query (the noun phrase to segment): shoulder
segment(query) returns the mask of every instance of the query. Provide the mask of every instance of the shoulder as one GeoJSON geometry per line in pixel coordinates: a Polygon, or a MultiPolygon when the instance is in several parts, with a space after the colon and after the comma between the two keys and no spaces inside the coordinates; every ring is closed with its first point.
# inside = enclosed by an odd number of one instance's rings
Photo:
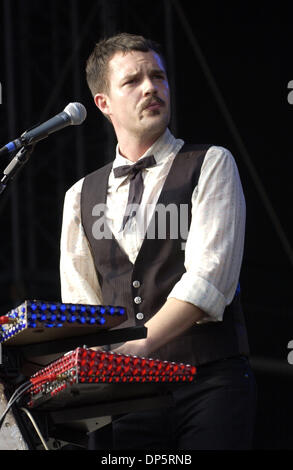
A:
{"type": "Polygon", "coordinates": [[[210,168],[215,167],[226,169],[230,168],[232,170],[237,168],[235,160],[230,150],[222,146],[211,144],[199,144],[185,143],[179,152],[180,158],[182,157],[188,162],[194,161],[201,165],[201,171],[205,171],[206,168],[210,168]]]}
{"type": "Polygon", "coordinates": [[[226,148],[222,146],[211,144],[202,144],[184,143],[179,153],[184,154],[191,156],[195,156],[199,154],[203,155],[206,159],[221,160],[229,160],[234,161],[234,158],[231,152],[226,148]]]}
{"type": "Polygon", "coordinates": [[[230,150],[222,146],[216,145],[211,145],[208,150],[206,156],[206,158],[217,160],[220,160],[235,161],[233,156],[230,150]]]}
{"type": "Polygon", "coordinates": [[[222,146],[213,145],[209,147],[209,148],[205,156],[203,168],[206,166],[216,167],[221,168],[226,170],[235,171],[237,167],[234,157],[230,150],[222,146]]]}
{"type": "Polygon", "coordinates": [[[188,158],[196,158],[201,157],[205,160],[224,161],[228,161],[235,162],[234,158],[231,152],[226,148],[222,146],[211,144],[199,144],[185,143],[182,147],[179,152],[180,156],[185,156],[188,158]]]}
{"type": "Polygon", "coordinates": [[[240,177],[238,168],[235,160],[233,155],[230,150],[226,148],[221,146],[213,145],[207,150],[201,169],[201,180],[204,181],[208,180],[209,181],[213,180],[224,183],[228,185],[233,184],[237,181],[240,181],[240,177]]]}

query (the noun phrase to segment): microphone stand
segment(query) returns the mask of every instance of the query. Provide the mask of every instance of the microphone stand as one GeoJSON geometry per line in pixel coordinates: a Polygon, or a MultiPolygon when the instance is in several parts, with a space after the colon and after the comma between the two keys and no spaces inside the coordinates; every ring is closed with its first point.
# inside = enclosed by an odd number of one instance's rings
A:
{"type": "Polygon", "coordinates": [[[34,145],[30,145],[22,147],[11,161],[4,171],[4,175],[0,182],[0,195],[3,193],[6,188],[9,181],[13,179],[17,173],[28,160],[31,155],[34,148],[35,143],[34,145]]]}

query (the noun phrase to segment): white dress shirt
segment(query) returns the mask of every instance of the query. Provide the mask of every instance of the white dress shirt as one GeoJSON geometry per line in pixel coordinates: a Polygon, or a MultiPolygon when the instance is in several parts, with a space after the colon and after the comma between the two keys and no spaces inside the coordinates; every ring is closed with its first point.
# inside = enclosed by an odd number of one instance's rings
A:
{"type": "MultiPolygon", "coordinates": [[[[192,218],[185,246],[185,267],[186,271],[167,296],[194,304],[205,312],[204,321],[221,321],[225,307],[231,303],[238,283],[243,253],[245,226],[245,201],[237,167],[233,157],[227,149],[217,146],[211,146],[207,152],[202,166],[198,184],[194,189],[192,196],[192,218]]],[[[123,217],[127,205],[129,185],[129,176],[114,178],[113,167],[134,163],[120,155],[118,145],[108,183],[106,219],[113,234],[129,258],[130,262],[134,264],[145,234],[140,226],[146,227],[153,213],[148,209],[155,206],[168,173],[175,157],[185,142],[176,138],[168,130],[155,142],[141,158],[151,154],[155,157],[157,165],[143,170],[144,191],[138,214],[127,222],[124,231],[120,231],[123,217]]],[[[60,269],[62,301],[70,303],[104,304],[90,248],[81,223],[80,200],[83,178],[68,190],[65,197],[61,241],[60,269]]]]}

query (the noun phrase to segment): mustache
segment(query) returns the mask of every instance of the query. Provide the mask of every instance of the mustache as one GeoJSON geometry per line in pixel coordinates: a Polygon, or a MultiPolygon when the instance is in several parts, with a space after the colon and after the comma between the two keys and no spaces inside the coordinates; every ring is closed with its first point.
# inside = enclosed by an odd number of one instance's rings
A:
{"type": "Polygon", "coordinates": [[[144,110],[146,108],[150,105],[154,103],[157,103],[161,105],[165,105],[165,101],[160,98],[161,97],[155,96],[151,96],[146,99],[145,100],[140,106],[140,111],[144,110]]]}

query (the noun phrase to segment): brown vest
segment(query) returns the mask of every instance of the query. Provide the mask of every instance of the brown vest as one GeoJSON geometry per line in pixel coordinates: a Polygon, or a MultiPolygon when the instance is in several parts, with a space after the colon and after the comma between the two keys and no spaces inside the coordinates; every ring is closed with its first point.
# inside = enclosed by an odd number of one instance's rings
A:
{"type": "MultiPolygon", "coordinates": [[[[108,180],[112,167],[111,163],[85,177],[81,195],[81,216],[84,229],[91,248],[97,274],[102,291],[104,304],[124,306],[127,310],[129,320],[121,326],[142,325],[160,309],[173,287],[179,280],[185,271],[182,245],[185,241],[180,234],[180,221],[178,217],[178,236],[173,239],[170,220],[166,219],[166,238],[153,237],[154,230],[151,237],[145,236],[134,265],[130,261],[113,236],[99,239],[93,235],[93,225],[97,218],[92,215],[94,205],[106,203],[108,180]]],[[[231,304],[225,309],[223,321],[196,325],[151,355],[154,358],[197,365],[240,354],[248,355],[248,344],[245,324],[241,308],[238,290],[231,304]]],[[[209,145],[184,145],[174,160],[156,205],[162,204],[166,207],[170,204],[184,204],[188,206],[190,225],[191,215],[191,198],[194,189],[197,185],[203,160],[209,145]]],[[[157,214],[155,210],[149,228],[157,230],[157,214]]]]}

